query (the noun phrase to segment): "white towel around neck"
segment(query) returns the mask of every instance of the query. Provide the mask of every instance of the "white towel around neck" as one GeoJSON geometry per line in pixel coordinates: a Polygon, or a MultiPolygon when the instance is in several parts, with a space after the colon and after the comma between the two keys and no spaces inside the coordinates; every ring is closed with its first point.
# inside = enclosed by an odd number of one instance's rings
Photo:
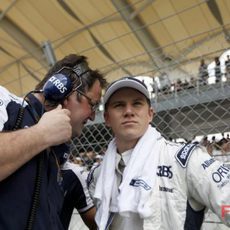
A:
{"type": "MultiPolygon", "coordinates": [[[[140,139],[133,150],[131,157],[123,173],[123,180],[119,188],[120,192],[117,198],[118,202],[117,206],[119,213],[125,215],[130,212],[140,213],[139,214],[141,218],[146,218],[152,215],[153,210],[150,208],[150,204],[147,201],[156,182],[156,174],[159,158],[159,154],[162,142],[160,141],[161,137],[160,133],[153,127],[149,126],[146,132],[140,139]],[[130,183],[133,179],[137,182],[131,187],[130,183]]],[[[101,166],[101,171],[97,182],[94,196],[97,200],[98,208],[97,206],[96,221],[100,230],[105,230],[109,215],[109,211],[112,211],[110,205],[114,184],[116,179],[115,175],[116,149],[115,138],[110,142],[101,166]]]]}

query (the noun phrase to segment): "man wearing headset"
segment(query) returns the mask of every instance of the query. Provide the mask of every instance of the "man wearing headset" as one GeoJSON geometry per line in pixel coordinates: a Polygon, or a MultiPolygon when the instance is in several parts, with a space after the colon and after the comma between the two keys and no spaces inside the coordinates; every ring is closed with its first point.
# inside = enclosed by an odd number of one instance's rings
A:
{"type": "Polygon", "coordinates": [[[87,120],[93,120],[95,116],[95,111],[101,96],[101,89],[105,86],[106,82],[102,75],[97,71],[89,68],[88,63],[85,57],[72,54],[57,62],[49,71],[41,82],[36,86],[36,90],[29,94],[23,99],[11,94],[7,89],[0,87],[0,187],[0,229],[34,229],[38,230],[53,229],[57,230],[63,228],[60,218],[63,200],[61,166],[67,158],[69,149],[67,143],[73,136],[79,136],[87,120]]]}

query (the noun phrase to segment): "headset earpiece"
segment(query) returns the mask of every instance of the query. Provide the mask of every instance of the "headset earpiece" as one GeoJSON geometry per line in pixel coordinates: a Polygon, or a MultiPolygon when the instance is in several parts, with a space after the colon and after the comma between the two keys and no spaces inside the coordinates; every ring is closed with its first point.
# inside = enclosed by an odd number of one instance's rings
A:
{"type": "Polygon", "coordinates": [[[43,94],[46,100],[50,101],[59,102],[63,101],[68,94],[70,94],[73,88],[73,85],[69,77],[63,74],[59,73],[57,74],[55,74],[49,78],[43,87],[43,94]]]}

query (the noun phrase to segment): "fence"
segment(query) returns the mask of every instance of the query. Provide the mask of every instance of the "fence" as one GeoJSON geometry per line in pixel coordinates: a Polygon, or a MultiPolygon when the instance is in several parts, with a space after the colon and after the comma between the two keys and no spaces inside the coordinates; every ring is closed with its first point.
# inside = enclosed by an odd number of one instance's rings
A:
{"type": "MultiPolygon", "coordinates": [[[[181,87],[180,90],[153,92],[151,101],[156,113],[151,124],[155,127],[168,139],[177,140],[183,138],[183,141],[188,141],[193,139],[198,136],[204,136],[209,134],[224,133],[230,132],[230,81],[209,85],[198,85],[195,87],[181,87]]],[[[98,111],[95,122],[85,127],[80,138],[75,138],[73,141],[73,151],[75,155],[79,155],[82,152],[93,151],[100,153],[104,151],[112,137],[111,129],[110,131],[103,122],[103,111],[98,111]]]]}
{"type": "MultiPolygon", "coordinates": [[[[210,85],[204,85],[196,84],[192,87],[182,86],[178,89],[176,88],[159,91],[153,91],[151,103],[156,112],[152,125],[156,127],[167,139],[187,141],[194,139],[195,136],[204,136],[211,134],[224,133],[225,135],[230,132],[230,81],[226,81],[210,85]]],[[[92,152],[100,154],[104,152],[109,142],[112,138],[111,130],[108,129],[103,122],[103,111],[98,111],[96,121],[90,125],[88,125],[84,128],[83,133],[80,138],[74,138],[73,143],[72,150],[75,156],[80,156],[89,167],[93,164],[93,160],[89,161],[85,159],[85,152],[92,152]]],[[[217,230],[223,230],[227,229],[214,214],[209,211],[206,215],[202,229],[217,230]]],[[[78,214],[75,211],[70,227],[71,230],[80,229],[87,229],[82,222],[78,214]]]]}

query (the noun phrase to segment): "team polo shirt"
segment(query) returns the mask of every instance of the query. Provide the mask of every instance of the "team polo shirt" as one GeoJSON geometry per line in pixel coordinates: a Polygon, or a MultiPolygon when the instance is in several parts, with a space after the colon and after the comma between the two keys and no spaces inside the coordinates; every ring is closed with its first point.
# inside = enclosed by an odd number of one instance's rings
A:
{"type": "MultiPolygon", "coordinates": [[[[0,229],[8,230],[23,230],[25,229],[30,210],[35,182],[38,161],[38,157],[37,155],[7,178],[0,182],[0,229]]],[[[43,166],[41,178],[41,184],[39,198],[39,205],[37,209],[33,230],[62,230],[63,228],[60,218],[60,214],[63,202],[63,190],[61,184],[62,178],[61,180],[58,168],[58,164],[64,161],[69,150],[67,145],[63,144],[63,145],[52,147],[52,153],[46,151],[42,153],[43,157],[43,166]]],[[[0,86],[0,131],[7,131],[12,130],[16,122],[19,109],[22,105],[23,100],[10,93],[4,88],[0,86]]],[[[37,115],[41,116],[44,110],[41,104],[33,95],[29,95],[29,101],[31,108],[27,103],[23,103],[25,108],[22,120],[21,127],[26,128],[35,124],[37,115]]]]}

